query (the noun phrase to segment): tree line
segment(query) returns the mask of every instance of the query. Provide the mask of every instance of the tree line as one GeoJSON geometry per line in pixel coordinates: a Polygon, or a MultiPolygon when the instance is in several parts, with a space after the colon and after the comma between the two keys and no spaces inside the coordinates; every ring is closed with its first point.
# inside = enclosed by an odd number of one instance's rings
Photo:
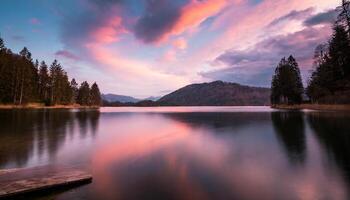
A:
{"type": "Polygon", "coordinates": [[[97,84],[93,83],[91,87],[89,85],[86,81],[82,82],[80,87],[74,78],[70,80],[66,72],[58,61],[55,59],[49,67],[44,60],[40,64],[38,60],[33,61],[31,52],[25,47],[18,54],[14,53],[10,49],[6,47],[2,38],[0,38],[0,104],[6,104],[23,105],[29,103],[43,103],[47,106],[58,105],[64,105],[79,104],[85,106],[97,106],[101,105],[101,96],[99,88],[97,84]]]}
{"type": "Polygon", "coordinates": [[[292,55],[287,59],[283,58],[278,65],[273,76],[271,86],[271,104],[300,104],[303,100],[303,94],[307,95],[311,103],[339,103],[346,104],[350,103],[350,0],[342,0],[341,5],[336,9],[339,13],[337,19],[334,23],[332,36],[327,43],[318,45],[315,50],[314,57],[314,71],[309,79],[306,89],[303,88],[302,80],[300,74],[300,70],[298,64],[292,55]]]}

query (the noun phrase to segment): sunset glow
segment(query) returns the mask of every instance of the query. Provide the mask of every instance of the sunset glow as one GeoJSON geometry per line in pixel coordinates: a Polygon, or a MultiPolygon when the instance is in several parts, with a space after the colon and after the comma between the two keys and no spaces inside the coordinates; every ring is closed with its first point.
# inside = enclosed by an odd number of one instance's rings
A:
{"type": "Polygon", "coordinates": [[[302,75],[306,82],[312,68],[312,55],[316,46],[327,41],[331,33],[331,19],[325,20],[317,16],[324,14],[331,16],[339,2],[338,0],[226,0],[103,0],[57,1],[35,0],[16,2],[9,0],[3,0],[1,4],[0,35],[6,42],[6,46],[17,52],[25,46],[32,52],[33,57],[51,63],[55,58],[60,61],[70,76],[74,77],[80,82],[84,80],[98,82],[102,92],[129,95],[141,98],[166,94],[173,90],[191,83],[221,80],[256,86],[269,86],[274,69],[281,57],[293,54],[300,64],[302,75]]]}

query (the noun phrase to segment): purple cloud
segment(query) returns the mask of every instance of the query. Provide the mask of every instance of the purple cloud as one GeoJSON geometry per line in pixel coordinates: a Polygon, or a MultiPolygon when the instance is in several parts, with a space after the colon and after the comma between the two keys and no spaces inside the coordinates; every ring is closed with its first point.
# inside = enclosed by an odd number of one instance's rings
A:
{"type": "Polygon", "coordinates": [[[312,60],[315,47],[319,44],[326,42],[331,34],[331,30],[330,26],[324,26],[322,27],[307,27],[301,31],[286,35],[281,35],[268,38],[258,43],[252,48],[249,50],[242,51],[238,50],[228,50],[214,60],[213,64],[223,64],[227,66],[227,68],[200,73],[201,76],[217,80],[217,79],[251,85],[258,86],[269,86],[270,84],[272,74],[275,67],[281,58],[291,55],[295,56],[301,68],[305,82],[306,81],[312,66],[312,60]]]}
{"type": "Polygon", "coordinates": [[[311,15],[314,10],[315,9],[311,7],[304,10],[298,11],[294,10],[287,14],[272,21],[268,26],[269,27],[274,26],[283,22],[293,20],[301,20],[306,19],[306,18],[311,16],[311,15]]]}
{"type": "Polygon", "coordinates": [[[80,60],[80,58],[74,54],[70,52],[65,50],[60,50],[62,51],[58,51],[54,54],[57,56],[70,59],[76,61],[80,60]]]}
{"type": "Polygon", "coordinates": [[[307,26],[311,26],[323,24],[332,24],[336,20],[338,13],[336,9],[332,9],[334,10],[330,10],[316,14],[304,21],[304,25],[307,26]]]}
{"type": "Polygon", "coordinates": [[[144,42],[149,43],[157,41],[174,26],[176,22],[179,18],[181,13],[180,12],[181,6],[174,4],[172,0],[147,0],[146,3],[146,11],[144,15],[138,20],[135,26],[135,36],[144,42]]]}
{"type": "Polygon", "coordinates": [[[22,43],[26,41],[24,37],[19,35],[14,35],[10,38],[13,40],[17,42],[21,42],[22,43]]]}

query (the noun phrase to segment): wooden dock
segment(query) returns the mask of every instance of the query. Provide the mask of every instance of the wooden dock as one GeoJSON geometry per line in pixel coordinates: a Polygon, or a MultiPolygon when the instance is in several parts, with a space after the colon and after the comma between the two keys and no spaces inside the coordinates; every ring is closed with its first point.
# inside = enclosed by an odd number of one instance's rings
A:
{"type": "Polygon", "coordinates": [[[28,193],[33,193],[65,187],[75,186],[92,182],[92,175],[86,172],[78,170],[73,169],[67,170],[68,169],[60,170],[46,166],[47,167],[38,167],[34,168],[20,169],[0,170],[0,199],[10,197],[14,197],[20,195],[24,195],[28,193]]]}

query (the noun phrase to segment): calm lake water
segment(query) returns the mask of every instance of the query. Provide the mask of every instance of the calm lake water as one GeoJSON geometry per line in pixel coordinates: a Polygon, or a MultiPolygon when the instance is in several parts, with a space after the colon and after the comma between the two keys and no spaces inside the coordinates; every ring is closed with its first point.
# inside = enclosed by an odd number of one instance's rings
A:
{"type": "Polygon", "coordinates": [[[198,199],[289,200],[335,200],[350,199],[350,113],[330,112],[315,112],[311,111],[297,112],[278,111],[265,107],[163,107],[159,108],[101,108],[100,112],[92,110],[79,111],[75,110],[0,110],[0,168],[29,167],[44,165],[72,167],[90,171],[93,176],[93,183],[74,189],[48,194],[43,198],[67,199],[198,199]]]}

